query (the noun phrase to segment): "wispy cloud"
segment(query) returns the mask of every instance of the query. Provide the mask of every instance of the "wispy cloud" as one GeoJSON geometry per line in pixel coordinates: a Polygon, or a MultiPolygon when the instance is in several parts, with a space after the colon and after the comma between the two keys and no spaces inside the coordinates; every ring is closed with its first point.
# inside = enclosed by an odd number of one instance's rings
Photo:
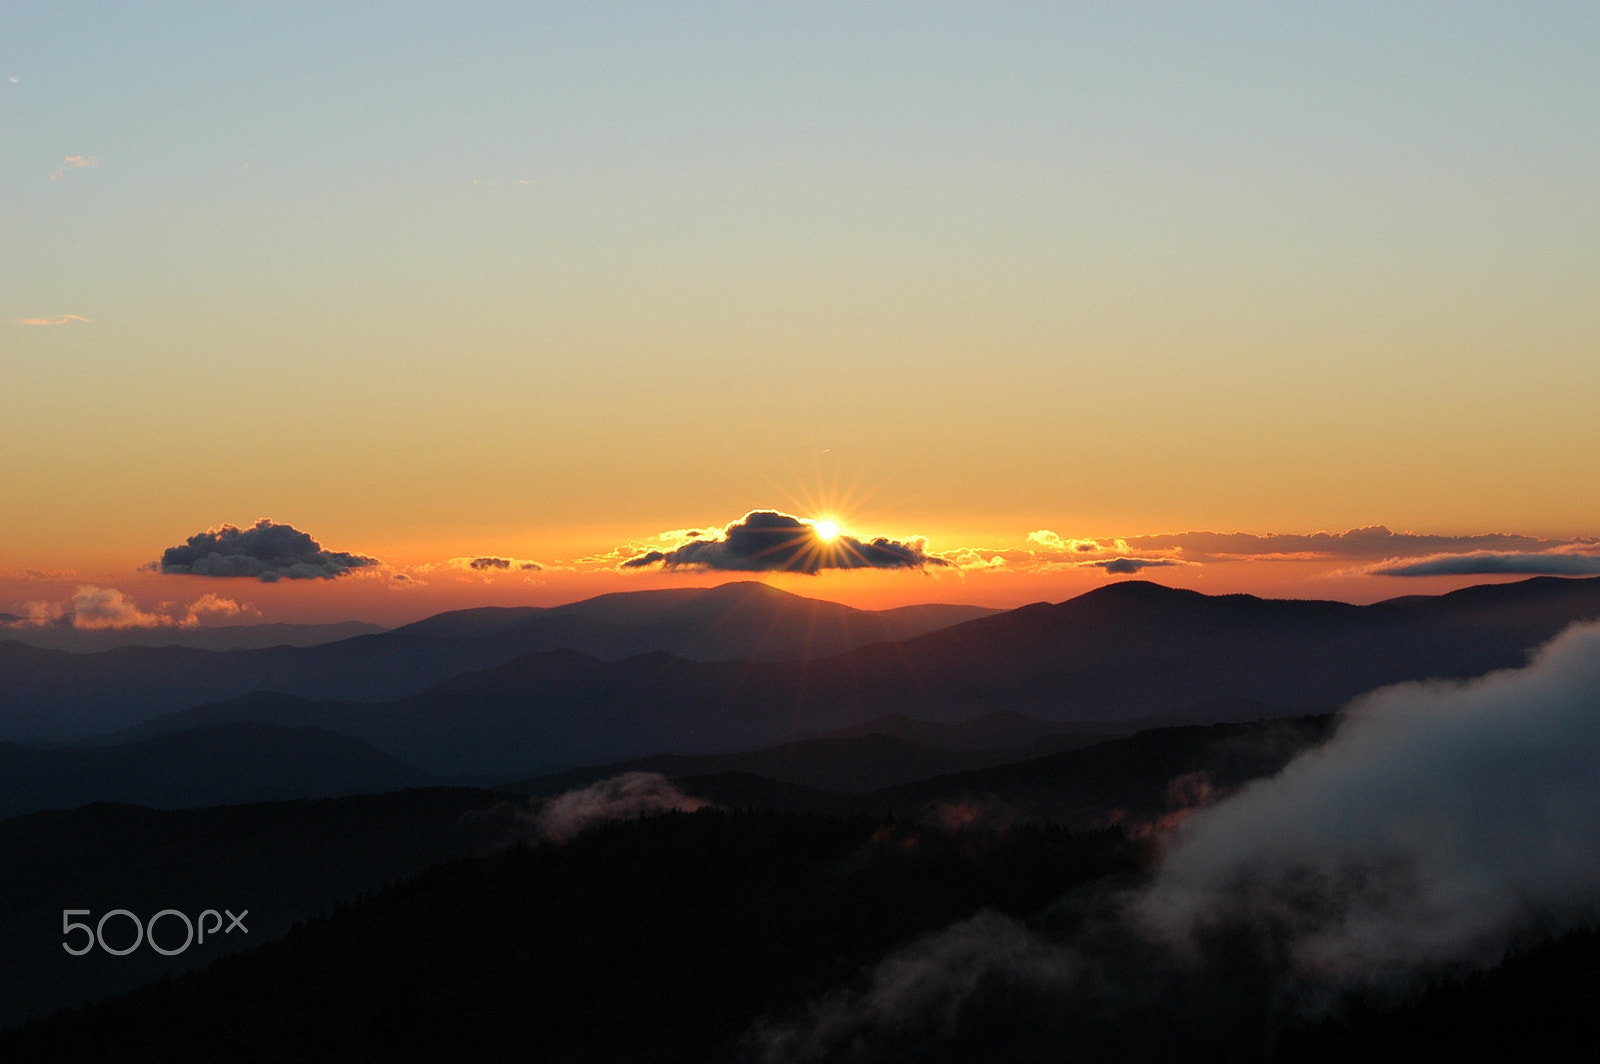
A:
{"type": "Polygon", "coordinates": [[[1600,575],[1600,556],[1566,551],[1532,553],[1505,553],[1479,552],[1457,555],[1437,555],[1410,561],[1391,561],[1372,567],[1366,571],[1378,575],[1413,577],[1452,575],[1536,575],[1577,576],[1600,575]]]}
{"type": "Polygon", "coordinates": [[[71,568],[47,569],[30,567],[20,569],[0,568],[0,579],[36,582],[48,582],[73,580],[78,576],[77,571],[71,568]]]}
{"type": "Polygon", "coordinates": [[[12,319],[13,324],[24,326],[52,326],[65,325],[73,323],[87,323],[93,320],[76,314],[67,314],[53,318],[36,317],[12,319]]]}
{"type": "Polygon", "coordinates": [[[1462,535],[1439,535],[1392,531],[1381,525],[1343,531],[1300,534],[1197,531],[1101,538],[1074,538],[1044,528],[1027,533],[1023,547],[996,549],[968,547],[939,554],[959,569],[998,569],[1033,572],[1092,567],[1114,574],[1127,574],[1152,566],[1302,561],[1358,564],[1347,572],[1393,575],[1456,575],[1510,573],[1573,575],[1597,571],[1590,561],[1572,561],[1600,548],[1600,540],[1585,538],[1560,540],[1497,532],[1462,535]]]}
{"type": "Polygon", "coordinates": [[[50,173],[50,180],[54,181],[72,170],[86,168],[92,169],[99,167],[100,161],[96,155],[70,155],[65,157],[59,167],[50,173]]]}

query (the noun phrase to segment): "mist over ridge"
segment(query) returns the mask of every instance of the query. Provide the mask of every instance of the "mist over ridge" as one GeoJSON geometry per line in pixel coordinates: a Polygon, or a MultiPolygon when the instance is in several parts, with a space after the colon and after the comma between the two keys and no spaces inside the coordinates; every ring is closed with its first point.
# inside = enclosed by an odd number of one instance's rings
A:
{"type": "Polygon", "coordinates": [[[1052,1059],[1052,1050],[1072,1045],[1088,1059],[1189,1059],[1197,1052],[1256,1059],[1286,1026],[1325,1014],[1352,991],[1394,1000],[1430,976],[1493,965],[1512,946],[1594,923],[1600,910],[1600,623],[1575,624],[1541,648],[1528,665],[1469,680],[1399,684],[1366,694],[1347,709],[1333,738],[1217,804],[1195,811],[1172,833],[1150,881],[1138,887],[1069,895],[1031,922],[986,912],[900,947],[854,988],[837,990],[780,1021],[759,1023],[746,1034],[747,1059],[773,1064],[834,1060],[1052,1059]],[[1182,1039],[1158,1033],[1181,1015],[1182,1039]]]}

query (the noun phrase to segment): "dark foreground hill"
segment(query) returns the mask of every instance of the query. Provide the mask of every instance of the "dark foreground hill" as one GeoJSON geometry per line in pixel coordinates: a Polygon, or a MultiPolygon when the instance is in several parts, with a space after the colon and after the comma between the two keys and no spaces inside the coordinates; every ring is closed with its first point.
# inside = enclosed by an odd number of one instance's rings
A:
{"type": "MultiPolygon", "coordinates": [[[[481,791],[438,788],[315,801],[280,802],[163,812],[129,805],[96,804],[68,811],[36,813],[0,823],[0,1026],[133,987],[285,933],[293,924],[448,858],[489,853],[518,834],[516,809],[504,795],[481,791]],[[205,909],[248,911],[247,931],[215,936],[169,959],[144,947],[122,958],[95,951],[77,958],[63,951],[63,910],[91,910],[93,920],[118,907],[147,919],[166,908],[178,909],[193,919],[205,909]]],[[[119,916],[107,925],[106,934],[132,936],[131,925],[119,916]]],[[[182,928],[168,918],[161,931],[181,939],[182,928]]]]}
{"type": "Polygon", "coordinates": [[[192,974],[0,1037],[0,1053],[7,1061],[187,1061],[192,1060],[713,1062],[737,1059],[752,1023],[794,1009],[857,973],[899,942],[986,909],[1026,916],[1075,886],[1142,867],[1147,851],[1116,832],[1071,835],[1054,828],[957,836],[901,829],[882,821],[707,811],[605,825],[564,846],[515,847],[497,857],[447,864],[291,932],[286,938],[192,974]]]}
{"type": "Polygon", "coordinates": [[[1048,749],[1065,750],[1105,741],[1104,734],[1072,732],[1041,736],[1027,745],[1003,749],[968,750],[943,748],[883,734],[871,733],[802,740],[743,753],[694,755],[662,754],[599,766],[586,767],[505,784],[500,789],[533,795],[555,794],[624,772],[656,772],[675,779],[727,773],[745,773],[784,783],[842,793],[875,791],[936,776],[1027,760],[1048,749]]]}
{"type": "Polygon", "coordinates": [[[185,646],[124,646],[99,653],[75,654],[7,641],[0,642],[0,740],[68,740],[120,729],[161,714],[261,690],[308,699],[382,701],[405,697],[459,674],[486,669],[531,652],[570,650],[607,662],[659,650],[690,660],[799,659],[840,652],[872,642],[901,639],[995,612],[984,607],[929,604],[872,612],[786,593],[759,583],[736,582],[713,588],[619,593],[554,608],[487,608],[446,613],[399,629],[310,646],[279,646],[221,652],[185,646]]]}
{"type": "MultiPolygon", "coordinates": [[[[251,943],[283,933],[291,923],[447,857],[485,852],[526,834],[532,808],[527,799],[497,792],[436,788],[334,800],[279,802],[166,812],[107,804],[0,820],[0,942],[6,942],[6,965],[0,968],[0,1022],[136,985],[237,946],[236,940],[214,942],[167,962],[146,948],[126,958],[66,955],[61,947],[62,909],[127,909],[146,918],[163,909],[250,908],[251,943]]],[[[1034,813],[1066,812],[1084,829],[1118,823],[1135,833],[1251,776],[1273,772],[1294,752],[1323,735],[1327,721],[1307,720],[1160,730],[1002,769],[943,777],[909,788],[849,796],[737,772],[684,777],[683,790],[725,806],[879,817],[892,810],[902,823],[1013,825],[1034,813]],[[950,812],[976,808],[985,815],[964,820],[950,812]]]]}
{"type": "Polygon", "coordinates": [[[1594,932],[1569,934],[1390,1012],[1368,1007],[1307,1028],[1282,996],[1273,959],[1244,941],[1217,940],[1197,958],[1179,958],[1106,921],[1119,891],[1136,888],[1152,851],[1115,831],[1072,834],[1055,828],[944,832],[876,819],[702,811],[603,825],[565,845],[515,846],[493,857],[452,861],[292,930],[281,939],[127,995],[0,1034],[0,1056],[9,1061],[544,1061],[789,1064],[829,1059],[871,1064],[1132,1064],[1189,1064],[1195,1060],[1282,1064],[1358,1060],[1592,1060],[1599,953],[1594,932]]]}
{"type": "Polygon", "coordinates": [[[1501,1064],[1508,1061],[1535,1061],[1562,1064],[1595,1060],[1600,1042],[1600,929],[1578,929],[1514,953],[1490,970],[1440,981],[1396,1008],[1359,1002],[1335,1017],[1289,1031],[1280,1044],[1272,1064],[1342,1064],[1349,1061],[1396,1064],[1438,1059],[1459,1064],[1501,1064]]]}

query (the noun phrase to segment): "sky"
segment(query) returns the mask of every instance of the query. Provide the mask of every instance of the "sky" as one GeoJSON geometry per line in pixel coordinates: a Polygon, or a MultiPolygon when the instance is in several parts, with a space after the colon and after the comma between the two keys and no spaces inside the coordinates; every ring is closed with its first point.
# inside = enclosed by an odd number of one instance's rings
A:
{"type": "Polygon", "coordinates": [[[1136,577],[1204,590],[1368,601],[1538,573],[1599,573],[1600,203],[1600,7],[1576,4],[543,4],[319,5],[9,4],[0,13],[0,608],[0,623],[166,624],[361,618],[389,624],[471,604],[555,603],[607,591],[763,578],[795,592],[878,607],[932,599],[1014,606],[1136,577]],[[803,522],[748,557],[726,546],[762,512],[837,523],[846,539],[823,541],[803,522]],[[242,550],[163,564],[193,540],[242,550]],[[263,560],[269,540],[301,551],[263,560]]]}

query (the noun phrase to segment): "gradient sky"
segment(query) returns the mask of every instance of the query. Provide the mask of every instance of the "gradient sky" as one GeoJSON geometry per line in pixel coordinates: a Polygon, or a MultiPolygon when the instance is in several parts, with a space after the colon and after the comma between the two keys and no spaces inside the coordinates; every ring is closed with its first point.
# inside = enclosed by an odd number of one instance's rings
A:
{"type": "MultiPolygon", "coordinates": [[[[1600,524],[1600,6],[1575,4],[319,5],[7,5],[0,27],[0,613],[68,599],[80,585],[119,589],[146,610],[217,594],[273,620],[361,616],[389,622],[472,602],[559,601],[602,590],[718,581],[724,573],[620,573],[593,559],[670,530],[718,528],[757,508],[835,517],[862,538],[923,539],[930,554],[1026,549],[1031,531],[1107,543],[1094,557],[1190,558],[1111,542],[1168,532],[1335,533],[1371,526],[1455,538],[1510,532],[1539,541],[1509,553],[1595,554],[1600,524]],[[382,572],[274,584],[137,571],[196,532],[264,517],[385,563],[382,572]],[[485,577],[447,564],[480,554],[539,561],[546,568],[485,577]]],[[[996,567],[778,577],[791,590],[869,604],[936,598],[1005,604],[1066,597],[1117,576],[1015,555],[996,567]]],[[[1368,575],[1385,557],[1279,556],[1167,566],[1140,575],[1199,588],[1370,600],[1484,580],[1368,575]]]]}

